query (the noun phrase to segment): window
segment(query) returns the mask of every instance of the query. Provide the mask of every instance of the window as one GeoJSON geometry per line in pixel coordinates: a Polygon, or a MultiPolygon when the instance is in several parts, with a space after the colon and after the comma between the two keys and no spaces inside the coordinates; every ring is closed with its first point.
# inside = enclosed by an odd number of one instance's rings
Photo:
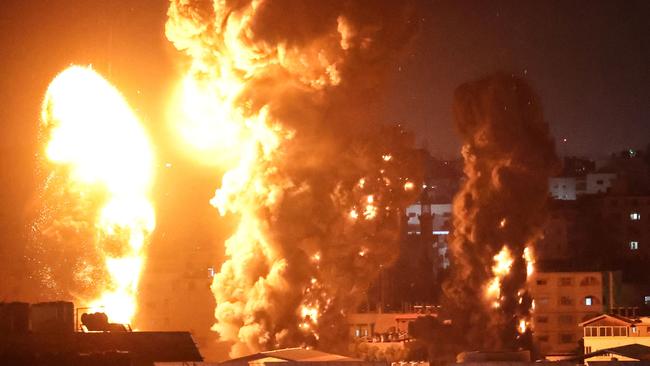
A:
{"type": "Polygon", "coordinates": [[[640,213],[635,212],[630,214],[630,218],[632,221],[636,221],[640,220],[641,216],[640,213]]]}
{"type": "Polygon", "coordinates": [[[650,305],[650,296],[646,295],[645,297],[644,295],[644,301],[645,305],[650,305]]]}
{"type": "Polygon", "coordinates": [[[592,349],[591,346],[585,346],[585,352],[583,353],[588,354],[592,352],[591,349],[592,349]]]}
{"type": "Polygon", "coordinates": [[[548,342],[549,340],[549,336],[547,335],[541,335],[537,337],[538,341],[541,342],[548,342]]]}
{"type": "Polygon", "coordinates": [[[536,284],[542,286],[540,285],[545,285],[547,284],[547,280],[545,279],[537,279],[536,282],[536,284]]]}
{"type": "Polygon", "coordinates": [[[574,317],[571,315],[560,315],[558,318],[560,324],[571,324],[575,323],[574,317]]]}
{"type": "Polygon", "coordinates": [[[629,242],[630,248],[630,250],[638,250],[639,245],[638,241],[631,241],[629,242]]]}
{"type": "Polygon", "coordinates": [[[559,301],[560,305],[572,305],[573,303],[572,299],[570,297],[562,296],[561,296],[559,301]]]}
{"type": "Polygon", "coordinates": [[[548,323],[548,317],[546,316],[539,316],[537,317],[536,318],[536,322],[539,323],[548,323]]]}
{"type": "Polygon", "coordinates": [[[584,305],[589,306],[595,305],[594,304],[594,297],[592,296],[588,296],[584,298],[584,305]]]}
{"type": "Polygon", "coordinates": [[[535,304],[538,305],[547,305],[549,302],[549,298],[547,297],[540,297],[535,299],[535,304]]]}
{"type": "Polygon", "coordinates": [[[601,185],[603,185],[604,181],[602,180],[598,180],[597,179],[596,184],[601,185]]]}
{"type": "Polygon", "coordinates": [[[570,277],[560,277],[559,280],[559,285],[562,286],[571,286],[572,284],[572,278],[570,277]]]}
{"type": "Polygon", "coordinates": [[[563,343],[573,343],[574,341],[573,334],[561,334],[560,337],[560,342],[563,343]]]}
{"type": "Polygon", "coordinates": [[[596,285],[599,283],[598,279],[592,276],[588,276],[588,277],[583,278],[580,283],[580,286],[589,286],[596,285]]]}

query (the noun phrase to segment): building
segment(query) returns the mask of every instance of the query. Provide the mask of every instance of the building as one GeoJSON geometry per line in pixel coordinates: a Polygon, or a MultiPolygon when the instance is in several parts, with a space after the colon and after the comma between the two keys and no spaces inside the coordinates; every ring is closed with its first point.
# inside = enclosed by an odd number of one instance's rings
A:
{"type": "MultiPolygon", "coordinates": [[[[630,346],[635,345],[640,348],[650,349],[650,317],[626,317],[618,315],[612,315],[602,314],[586,320],[579,324],[583,332],[584,342],[584,352],[586,356],[592,356],[585,359],[586,362],[595,361],[610,361],[612,358],[612,353],[621,355],[621,352],[599,352],[605,350],[629,350],[630,346]],[[620,348],[627,346],[627,348],[620,348]]],[[[617,357],[622,361],[632,361],[634,357],[617,357]]]]}
{"type": "Polygon", "coordinates": [[[650,196],[607,196],[602,198],[601,209],[602,221],[606,221],[611,231],[611,237],[615,240],[616,252],[625,254],[623,259],[629,259],[633,258],[642,259],[650,259],[650,223],[650,196]]]}
{"type": "Polygon", "coordinates": [[[576,200],[579,196],[586,195],[605,194],[612,187],[617,177],[616,173],[590,173],[583,176],[567,176],[553,177],[549,178],[549,192],[552,198],[559,200],[576,200]]]}
{"type": "Polygon", "coordinates": [[[429,315],[436,316],[437,307],[433,306],[414,306],[411,312],[389,313],[376,312],[358,313],[352,313],[348,315],[347,320],[351,336],[355,338],[360,338],[380,340],[403,340],[408,338],[409,324],[414,321],[419,317],[429,315]]]}
{"type": "Polygon", "coordinates": [[[582,337],[582,329],[577,323],[609,311],[613,305],[617,303],[617,294],[614,283],[618,277],[612,272],[593,272],[537,272],[532,275],[529,281],[529,289],[534,301],[534,311],[533,320],[534,340],[542,355],[576,352],[578,346],[578,342],[582,337]]]}
{"type": "Polygon", "coordinates": [[[425,203],[416,203],[406,208],[407,221],[406,226],[406,230],[407,236],[428,236],[430,238],[433,249],[436,254],[435,264],[437,268],[445,268],[449,266],[448,249],[448,237],[451,224],[452,214],[452,203],[433,204],[425,203]],[[425,229],[429,229],[432,233],[423,233],[425,229]]]}
{"type": "MultiPolygon", "coordinates": [[[[189,332],[131,332],[122,326],[121,329],[105,327],[103,331],[80,332],[75,330],[84,328],[75,326],[74,304],[60,301],[34,304],[22,303],[0,303],[0,364],[5,365],[25,364],[30,365],[109,365],[150,366],[157,362],[197,362],[203,360],[189,332]]],[[[109,326],[106,318],[104,326],[109,326]]]]}
{"type": "Polygon", "coordinates": [[[621,362],[634,362],[637,364],[642,361],[645,365],[650,364],[650,347],[639,344],[631,344],[622,346],[600,350],[583,356],[583,359],[589,359],[589,365],[610,365],[615,366],[620,365],[621,362]]]}
{"type": "Polygon", "coordinates": [[[549,192],[552,198],[559,200],[576,200],[577,196],[577,177],[550,177],[549,180],[549,192]]]}
{"type": "Polygon", "coordinates": [[[280,363],[285,366],[297,365],[320,366],[387,366],[386,362],[365,361],[358,359],[348,357],[319,351],[311,349],[299,348],[288,348],[284,349],[262,352],[242,357],[236,358],[220,363],[220,366],[264,366],[268,364],[276,364],[280,363]]]}

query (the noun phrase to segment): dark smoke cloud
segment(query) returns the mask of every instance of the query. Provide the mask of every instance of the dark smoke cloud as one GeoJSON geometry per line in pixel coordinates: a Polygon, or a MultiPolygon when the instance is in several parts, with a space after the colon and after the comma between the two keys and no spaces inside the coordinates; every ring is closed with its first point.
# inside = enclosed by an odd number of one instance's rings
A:
{"type": "MultiPolygon", "coordinates": [[[[295,135],[282,143],[272,161],[265,163],[274,173],[264,178],[271,184],[282,182],[282,194],[276,206],[261,208],[257,214],[272,251],[286,262],[286,269],[275,275],[261,250],[246,263],[246,286],[269,285],[263,292],[267,304],[246,304],[255,309],[244,322],[235,314],[221,329],[234,329],[237,339],[222,333],[222,338],[235,342],[232,355],[260,350],[309,344],[331,350],[344,351],[348,331],[344,319],[347,313],[355,309],[382,266],[394,261],[398,253],[399,226],[402,209],[418,192],[403,189],[407,179],[418,186],[420,172],[412,149],[413,139],[399,127],[382,126],[379,122],[385,75],[415,31],[414,11],[411,2],[343,1],[261,1],[241,39],[248,47],[263,50],[264,57],[274,57],[277,49],[287,50],[283,62],[266,65],[246,80],[245,88],[239,97],[241,105],[249,106],[252,115],[266,105],[272,119],[295,135]],[[300,306],[306,301],[319,305],[321,311],[316,332],[307,334],[301,327],[300,306]],[[370,194],[377,209],[377,217],[365,220],[362,212],[370,194]],[[360,217],[351,220],[350,212],[356,208],[360,217]],[[320,255],[320,260],[313,261],[314,254],[320,255]]],[[[223,39],[224,25],[229,17],[235,16],[252,4],[248,1],[229,1],[212,4],[205,1],[172,1],[167,34],[176,47],[205,64],[216,64],[220,55],[231,52],[223,39]]],[[[233,299],[229,312],[246,311],[234,300],[238,282],[226,275],[228,269],[225,265],[213,286],[223,299],[233,299]]],[[[199,72],[208,78],[215,70],[205,68],[199,72]]],[[[240,265],[229,261],[228,267],[240,265]]]]}
{"type": "Polygon", "coordinates": [[[516,330],[517,319],[528,318],[531,300],[526,294],[526,262],[523,257],[525,246],[532,246],[538,240],[547,217],[547,179],[556,169],[558,163],[548,125],[544,119],[539,99],[528,84],[519,77],[498,74],[461,85],[455,92],[454,113],[456,124],[463,141],[462,153],[464,158],[466,181],[454,201],[454,226],[453,239],[450,245],[454,271],[452,279],[445,284],[445,291],[458,328],[464,330],[463,346],[475,349],[501,349],[516,348],[523,340],[516,330]],[[496,309],[490,300],[484,299],[485,287],[493,276],[494,257],[505,245],[510,249],[514,261],[509,275],[502,280],[500,306],[496,309]]]}

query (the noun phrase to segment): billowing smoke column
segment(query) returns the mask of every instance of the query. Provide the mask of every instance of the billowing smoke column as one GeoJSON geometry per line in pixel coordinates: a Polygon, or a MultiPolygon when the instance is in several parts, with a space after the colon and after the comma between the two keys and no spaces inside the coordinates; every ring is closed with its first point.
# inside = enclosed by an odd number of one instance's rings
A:
{"type": "Polygon", "coordinates": [[[416,194],[418,175],[409,147],[410,139],[399,127],[386,127],[377,123],[382,80],[397,51],[408,40],[415,24],[403,2],[347,1],[306,2],[302,1],[171,1],[165,33],[175,46],[189,56],[190,62],[180,87],[172,118],[174,127],[197,159],[226,171],[211,203],[224,215],[233,214],[240,223],[226,243],[226,258],[211,287],[217,303],[214,328],[223,340],[232,342],[232,357],[265,349],[316,344],[321,348],[334,349],[344,344],[348,332],[343,317],[362,300],[370,282],[378,275],[380,267],[396,259],[401,207],[416,194]]]}
{"type": "Polygon", "coordinates": [[[547,181],[557,165],[553,142],[538,98],[527,83],[518,77],[499,74],[461,85],[455,92],[454,112],[456,123],[463,141],[462,154],[464,158],[466,181],[454,201],[454,232],[450,246],[454,268],[452,279],[445,284],[445,292],[455,313],[454,321],[465,337],[463,346],[478,349],[511,349],[524,346],[530,334],[529,317],[532,305],[526,290],[527,274],[532,273],[534,244],[539,238],[546,219],[547,181]]]}

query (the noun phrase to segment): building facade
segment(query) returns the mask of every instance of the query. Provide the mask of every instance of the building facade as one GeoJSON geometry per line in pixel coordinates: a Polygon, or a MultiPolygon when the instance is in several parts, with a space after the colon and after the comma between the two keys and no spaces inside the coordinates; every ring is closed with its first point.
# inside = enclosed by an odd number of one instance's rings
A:
{"type": "MultiPolygon", "coordinates": [[[[580,323],[584,339],[584,354],[600,353],[598,351],[610,349],[623,346],[637,344],[646,346],[650,346],[650,317],[631,318],[615,315],[600,315],[580,323]]],[[[585,362],[596,361],[608,361],[612,359],[611,355],[605,354],[599,354],[585,359],[585,362]]],[[[626,360],[618,357],[621,362],[626,360]]]]}
{"type": "Polygon", "coordinates": [[[616,301],[616,296],[613,283],[616,276],[611,272],[595,272],[537,272],[532,275],[529,281],[529,288],[534,301],[533,323],[534,340],[538,348],[543,355],[566,353],[574,353],[578,348],[578,342],[582,337],[582,328],[577,324],[608,311],[616,301]]]}

